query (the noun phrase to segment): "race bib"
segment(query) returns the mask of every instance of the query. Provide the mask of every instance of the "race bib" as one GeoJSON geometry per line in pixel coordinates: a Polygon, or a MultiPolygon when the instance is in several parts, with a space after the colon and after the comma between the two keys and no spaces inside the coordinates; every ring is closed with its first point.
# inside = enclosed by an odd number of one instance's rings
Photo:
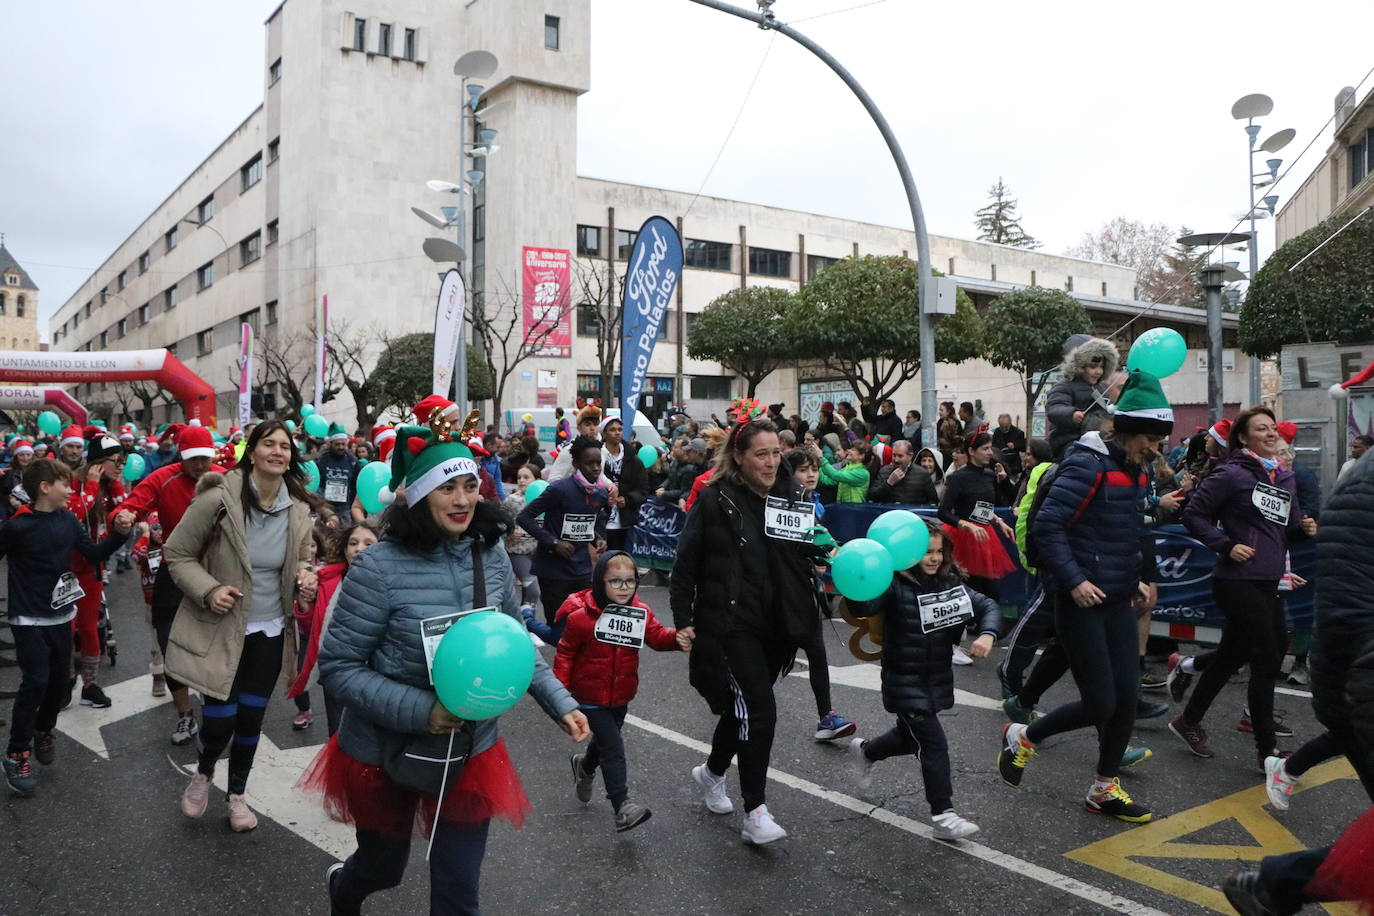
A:
{"type": "Polygon", "coordinates": [[[51,598],[51,609],[58,610],[84,597],[85,593],[81,586],[75,574],[70,571],[62,574],[53,590],[51,598]]]}
{"type": "Polygon", "coordinates": [[[432,671],[435,654],[442,639],[454,622],[463,617],[474,613],[498,611],[495,606],[485,607],[436,616],[419,621],[419,627],[430,683],[434,684],[432,671]]]}
{"type": "Polygon", "coordinates": [[[804,542],[809,540],[809,530],[815,525],[815,505],[809,502],[793,502],[783,498],[769,496],[766,501],[764,516],[765,534],[769,537],[796,542],[804,542]]]}
{"type": "Polygon", "coordinates": [[[1292,501],[1292,495],[1285,490],[1263,483],[1257,483],[1252,493],[1252,503],[1266,520],[1283,525],[1288,524],[1292,501]]]}
{"type": "Polygon", "coordinates": [[[156,550],[149,550],[147,554],[147,562],[150,573],[155,573],[159,570],[161,563],[161,549],[156,550]]]}
{"type": "Polygon", "coordinates": [[[940,629],[972,620],[974,613],[971,599],[963,585],[944,591],[920,595],[918,600],[921,619],[922,633],[928,634],[940,629]]]}
{"type": "Polygon", "coordinates": [[[985,501],[977,501],[970,516],[970,520],[977,524],[990,524],[993,520],[995,516],[993,504],[985,501]]]}
{"type": "Polygon", "coordinates": [[[336,503],[347,502],[347,480],[332,479],[325,482],[324,489],[324,497],[327,502],[336,503]]]}
{"type": "Polygon", "coordinates": [[[637,650],[643,647],[647,618],[647,611],[636,607],[608,604],[597,619],[594,629],[594,637],[601,642],[637,650]]]}
{"type": "Polygon", "coordinates": [[[571,542],[590,542],[595,540],[595,514],[566,514],[563,519],[561,538],[571,542]]]}

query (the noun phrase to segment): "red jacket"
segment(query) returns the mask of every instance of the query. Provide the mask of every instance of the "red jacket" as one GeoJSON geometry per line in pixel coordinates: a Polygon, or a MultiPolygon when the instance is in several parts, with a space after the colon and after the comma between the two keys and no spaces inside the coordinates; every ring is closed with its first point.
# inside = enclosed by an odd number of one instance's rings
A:
{"type": "MultiPolygon", "coordinates": [[[[158,511],[162,526],[164,542],[170,538],[176,526],[194,498],[196,482],[183,474],[180,461],[156,469],[145,477],[126,498],[120,508],[132,512],[138,520],[151,511],[158,511]]],[[[209,472],[223,473],[225,469],[212,463],[209,472]]]]}
{"type": "MultiPolygon", "coordinates": [[[[554,622],[566,623],[556,650],[554,673],[578,702],[585,705],[610,707],[626,705],[636,696],[638,684],[638,650],[601,642],[594,637],[594,626],[602,611],[595,605],[591,589],[572,594],[559,609],[554,622]]],[[[676,629],[662,625],[647,606],[636,597],[631,605],[648,611],[644,644],[657,651],[677,650],[676,629]]]]}
{"type": "Polygon", "coordinates": [[[347,562],[338,562],[318,568],[318,591],[313,605],[303,614],[298,602],[296,616],[308,630],[309,638],[306,654],[300,671],[288,689],[288,697],[294,697],[305,691],[317,659],[329,603],[348,570],[347,562]]]}
{"type": "Polygon", "coordinates": [[[685,508],[690,511],[694,504],[701,490],[710,483],[714,470],[714,466],[695,478],[693,484],[685,501],[685,508]]]}

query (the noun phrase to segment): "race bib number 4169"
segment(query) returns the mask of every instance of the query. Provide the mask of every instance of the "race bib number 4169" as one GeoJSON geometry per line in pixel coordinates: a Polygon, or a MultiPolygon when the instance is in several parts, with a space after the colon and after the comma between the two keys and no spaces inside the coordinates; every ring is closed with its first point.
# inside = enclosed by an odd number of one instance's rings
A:
{"type": "Polygon", "coordinates": [[[809,540],[809,532],[815,522],[815,505],[808,502],[792,502],[783,498],[769,496],[766,501],[764,517],[765,521],[765,534],[769,537],[798,542],[809,540]]]}

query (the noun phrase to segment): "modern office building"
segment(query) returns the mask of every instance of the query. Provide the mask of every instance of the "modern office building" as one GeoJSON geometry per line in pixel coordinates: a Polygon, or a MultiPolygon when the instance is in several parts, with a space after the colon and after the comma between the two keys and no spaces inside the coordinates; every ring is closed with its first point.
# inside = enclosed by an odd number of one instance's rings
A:
{"type": "MultiPolygon", "coordinates": [[[[331,324],[369,333],[368,363],[375,362],[388,336],[431,329],[442,268],[420,250],[427,236],[456,237],[417,220],[412,205],[447,217],[462,208],[463,272],[487,316],[531,309],[527,248],[578,301],[583,297],[577,276],[623,267],[635,231],[648,216],[661,215],[679,224],[689,254],[679,296],[651,363],[650,411],[681,402],[695,415],[718,411],[744,388],[717,364],[687,359],[684,337],[694,314],[727,289],[756,283],[797,289],[828,264],[847,255],[915,253],[911,231],[789,210],[588,178],[576,174],[577,100],[590,87],[590,0],[482,0],[445,4],[403,0],[286,0],[266,21],[262,103],[152,212],[142,216],[128,238],[55,314],[49,330],[54,350],[168,348],[218,390],[222,426],[236,401],[236,362],[241,322],[253,323],[261,340],[288,354],[298,376],[308,379],[315,307],[327,295],[331,324]],[[478,48],[492,52],[499,64],[480,84],[480,118],[461,118],[466,96],[453,62],[478,48]],[[430,190],[431,178],[467,186],[459,193],[430,190]],[[486,152],[484,128],[499,130],[494,151],[486,152]]],[[[1149,326],[1175,326],[1199,352],[1205,345],[1204,315],[1192,308],[1141,303],[1131,268],[941,236],[931,236],[933,266],[954,276],[977,303],[1028,284],[1067,289],[1086,304],[1100,333],[1117,334],[1124,346],[1149,326]]],[[[502,406],[518,408],[600,395],[594,312],[569,299],[566,343],[518,364],[502,406]]],[[[983,400],[987,412],[1024,413],[1024,399],[1013,375],[979,361],[938,368],[942,399],[983,400]]],[[[797,407],[845,398],[841,383],[818,370],[801,367],[777,372],[765,382],[759,397],[797,407]]],[[[1170,396],[1181,405],[1205,403],[1205,375],[1197,353],[1168,384],[1170,396]]],[[[268,412],[285,404],[281,377],[263,377],[261,407],[268,412]]],[[[353,404],[345,389],[324,411],[353,427],[353,404]]],[[[119,403],[120,391],[97,386],[77,392],[87,404],[119,403]]],[[[1244,363],[1229,351],[1228,393],[1245,391],[1244,363]]],[[[919,380],[896,395],[901,408],[919,406],[919,380]]],[[[1227,347],[1233,347],[1234,316],[1227,315],[1227,347]]]]}

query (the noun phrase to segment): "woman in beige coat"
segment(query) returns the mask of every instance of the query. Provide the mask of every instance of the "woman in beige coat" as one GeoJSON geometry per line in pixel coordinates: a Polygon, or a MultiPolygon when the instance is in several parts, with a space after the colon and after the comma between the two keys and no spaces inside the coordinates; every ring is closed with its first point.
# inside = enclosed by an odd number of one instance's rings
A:
{"type": "Polygon", "coordinates": [[[317,582],[307,567],[311,525],[311,504],[300,459],[286,427],[275,419],[256,426],[237,467],[196,497],[165,547],[171,577],[185,594],[170,635],[165,670],[203,695],[201,749],[198,770],[181,797],[181,808],[188,817],[201,817],[208,806],[209,788],[217,760],[231,741],[228,781],[228,818],[234,831],[252,830],[258,821],[243,798],[268,700],[279,674],[294,672],[295,634],[291,621],[296,589],[311,598],[317,582]]]}

